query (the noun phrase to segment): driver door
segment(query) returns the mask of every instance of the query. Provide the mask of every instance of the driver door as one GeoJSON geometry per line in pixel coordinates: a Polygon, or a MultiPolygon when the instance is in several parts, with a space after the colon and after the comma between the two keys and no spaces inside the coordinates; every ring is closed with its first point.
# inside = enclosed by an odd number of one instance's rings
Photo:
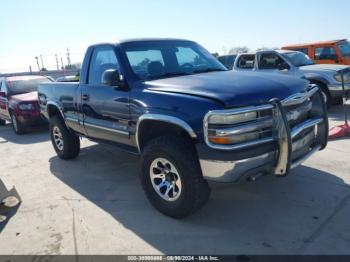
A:
{"type": "Polygon", "coordinates": [[[107,46],[99,46],[94,49],[92,55],[90,62],[89,71],[88,83],[81,87],[81,108],[83,115],[83,119],[84,127],[88,137],[96,139],[109,141],[124,144],[130,144],[130,129],[128,124],[130,119],[129,104],[129,91],[121,90],[116,87],[107,86],[102,83],[102,76],[105,71],[109,69],[115,69],[119,70],[119,63],[114,48],[111,46],[105,45],[107,46]]]}

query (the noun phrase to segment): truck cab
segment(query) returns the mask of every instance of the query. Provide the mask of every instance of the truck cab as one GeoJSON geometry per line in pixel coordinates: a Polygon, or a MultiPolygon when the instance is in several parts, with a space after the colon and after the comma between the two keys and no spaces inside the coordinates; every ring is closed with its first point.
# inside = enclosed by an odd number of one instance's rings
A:
{"type": "Polygon", "coordinates": [[[305,44],[291,45],[282,47],[283,50],[292,50],[302,52],[309,56],[316,64],[333,64],[350,65],[350,43],[345,39],[340,40],[336,40],[332,41],[320,42],[305,44]]]}
{"type": "Polygon", "coordinates": [[[49,120],[51,140],[58,157],[67,160],[77,157],[80,150],[80,137],[86,137],[94,141],[114,145],[126,151],[140,156],[140,177],[145,194],[153,206],[165,215],[176,218],[183,218],[195,212],[205,204],[210,194],[209,181],[232,183],[255,178],[262,174],[273,174],[278,177],[283,177],[313,154],[325,147],[327,143],[328,125],[327,114],[320,90],[304,79],[274,74],[264,74],[253,72],[233,72],[228,70],[203,47],[192,41],[177,39],[133,39],[116,43],[91,45],[87,50],[81,70],[80,83],[50,83],[39,85],[40,112],[49,120]]]}

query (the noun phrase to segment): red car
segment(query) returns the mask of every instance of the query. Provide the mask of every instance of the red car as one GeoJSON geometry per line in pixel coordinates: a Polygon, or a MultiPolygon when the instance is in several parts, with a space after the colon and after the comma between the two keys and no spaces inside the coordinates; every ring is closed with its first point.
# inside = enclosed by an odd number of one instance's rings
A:
{"type": "Polygon", "coordinates": [[[16,76],[10,77],[0,78],[0,125],[5,125],[5,121],[11,121],[14,129],[15,133],[20,134],[24,133],[27,127],[36,125],[43,124],[44,120],[41,116],[39,107],[37,90],[39,83],[46,82],[53,82],[49,78],[42,76],[16,76]]]}

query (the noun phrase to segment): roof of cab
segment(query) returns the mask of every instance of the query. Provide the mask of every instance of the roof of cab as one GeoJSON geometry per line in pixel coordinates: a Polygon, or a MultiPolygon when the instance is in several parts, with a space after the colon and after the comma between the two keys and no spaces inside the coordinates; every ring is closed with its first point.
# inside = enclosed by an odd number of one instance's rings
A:
{"type": "Polygon", "coordinates": [[[123,43],[138,42],[146,42],[163,41],[181,41],[192,42],[192,41],[184,39],[172,38],[136,38],[132,39],[124,39],[119,41],[118,43],[123,44],[123,43]]]}
{"type": "Polygon", "coordinates": [[[92,47],[103,45],[115,45],[127,43],[142,42],[146,42],[165,41],[181,41],[192,42],[194,41],[184,39],[172,38],[133,38],[129,39],[123,39],[119,41],[115,42],[117,43],[106,42],[96,43],[89,46],[92,47]]]}
{"type": "Polygon", "coordinates": [[[285,49],[289,48],[290,47],[302,47],[316,45],[331,45],[336,44],[340,42],[346,41],[348,39],[341,39],[339,40],[322,41],[318,42],[310,43],[299,44],[291,45],[289,45],[282,47],[285,49]]]}

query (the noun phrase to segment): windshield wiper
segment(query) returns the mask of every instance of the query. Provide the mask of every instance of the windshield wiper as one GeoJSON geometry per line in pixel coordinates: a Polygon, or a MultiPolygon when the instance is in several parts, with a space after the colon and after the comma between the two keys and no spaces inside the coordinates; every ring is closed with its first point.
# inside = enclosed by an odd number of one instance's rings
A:
{"type": "Polygon", "coordinates": [[[203,73],[214,72],[225,71],[229,71],[225,69],[215,68],[206,68],[208,69],[198,70],[193,71],[193,73],[203,73]]]}

